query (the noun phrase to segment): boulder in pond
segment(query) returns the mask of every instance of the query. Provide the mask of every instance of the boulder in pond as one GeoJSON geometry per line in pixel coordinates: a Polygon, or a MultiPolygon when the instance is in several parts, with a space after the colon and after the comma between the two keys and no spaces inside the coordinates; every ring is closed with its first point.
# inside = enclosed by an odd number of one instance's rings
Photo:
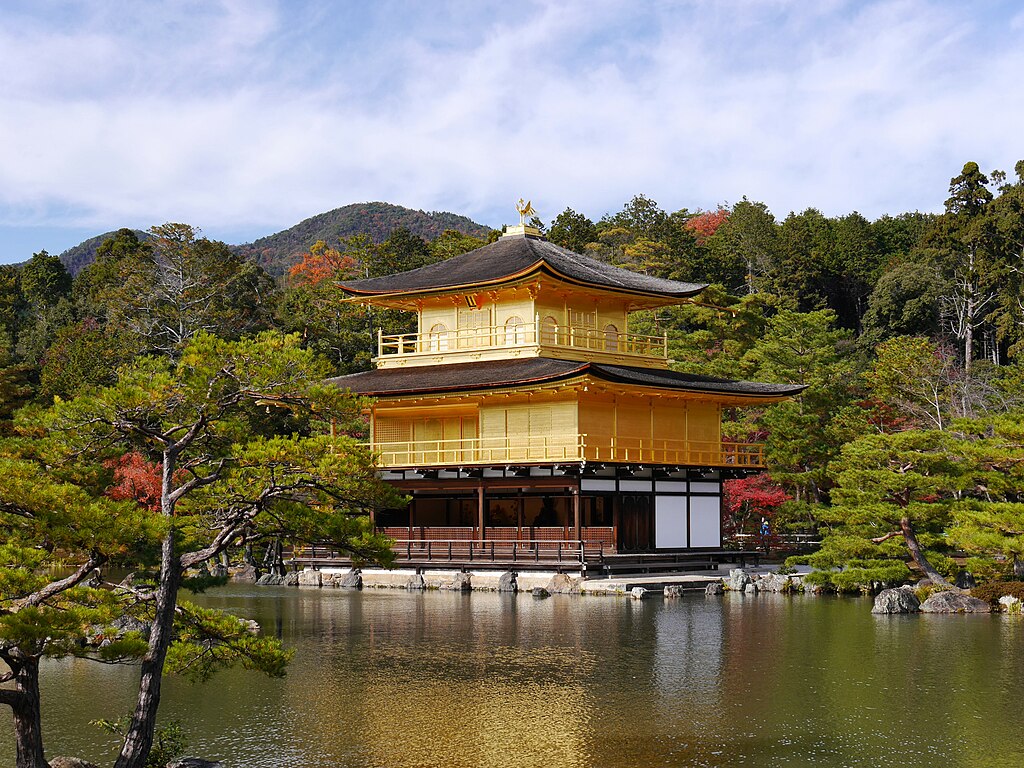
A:
{"type": "Polygon", "coordinates": [[[94,764],[80,758],[65,756],[58,756],[53,758],[49,762],[50,768],[100,768],[94,764]]]}
{"type": "Polygon", "coordinates": [[[322,587],[322,575],[320,571],[311,569],[306,569],[298,573],[297,581],[297,585],[301,587],[322,587]]]}
{"type": "Polygon", "coordinates": [[[907,586],[903,587],[882,590],[875,598],[871,613],[880,614],[900,614],[915,613],[920,610],[920,602],[915,593],[913,587],[907,586]]]}
{"type": "Polygon", "coordinates": [[[472,590],[471,577],[468,573],[460,572],[455,574],[451,580],[442,582],[439,587],[441,590],[461,592],[468,592],[472,590]]]}
{"type": "Polygon", "coordinates": [[[713,581],[708,583],[705,589],[705,596],[713,596],[722,595],[725,590],[723,583],[720,581],[713,581]]]}
{"type": "Polygon", "coordinates": [[[250,583],[254,584],[257,582],[259,575],[256,567],[250,564],[247,564],[231,571],[230,580],[237,583],[250,583]]]}
{"type": "Polygon", "coordinates": [[[546,587],[547,591],[552,594],[581,594],[580,579],[574,579],[566,574],[558,573],[553,576],[546,587]]]}
{"type": "Polygon", "coordinates": [[[759,590],[757,582],[751,581],[745,585],[742,592],[749,594],[756,594],[759,590]]]}
{"type": "Polygon", "coordinates": [[[514,572],[509,571],[501,574],[498,581],[497,592],[517,592],[518,588],[516,576],[514,572]]]}
{"type": "Polygon", "coordinates": [[[663,597],[673,599],[683,597],[683,590],[682,585],[674,584],[664,586],[663,597]]]}
{"type": "Polygon", "coordinates": [[[229,573],[228,569],[225,565],[218,563],[211,568],[210,572],[212,577],[219,578],[224,578],[228,577],[229,573]]]}
{"type": "Polygon", "coordinates": [[[405,586],[406,589],[412,591],[421,591],[426,590],[427,586],[424,578],[421,573],[416,573],[410,577],[405,586]]]}
{"type": "Polygon", "coordinates": [[[531,592],[533,597],[542,599],[547,598],[551,596],[551,594],[546,588],[537,586],[533,588],[531,592]]]}
{"type": "Polygon", "coordinates": [[[281,586],[284,582],[284,577],[280,575],[272,573],[267,573],[262,576],[255,582],[257,586],[281,586]]]}
{"type": "Polygon", "coordinates": [[[732,591],[737,591],[742,592],[745,588],[752,580],[749,573],[743,569],[731,569],[728,578],[725,583],[726,588],[732,591]]]}
{"type": "Polygon", "coordinates": [[[351,569],[334,577],[334,585],[339,588],[348,589],[353,589],[357,590],[362,589],[363,583],[360,569],[351,569]]]}
{"type": "Polygon", "coordinates": [[[792,584],[791,580],[788,576],[776,573],[763,574],[758,578],[756,583],[759,591],[779,593],[790,591],[792,584]]]}
{"type": "Polygon", "coordinates": [[[299,583],[299,575],[300,575],[298,571],[289,571],[283,578],[282,586],[297,586],[299,583]]]}
{"type": "Polygon", "coordinates": [[[985,601],[954,590],[932,593],[921,605],[921,611],[927,613],[991,613],[991,607],[989,603],[985,601]]]}
{"type": "Polygon", "coordinates": [[[631,589],[629,594],[632,599],[637,600],[642,600],[650,597],[650,591],[643,587],[640,586],[636,586],[631,589]]]}

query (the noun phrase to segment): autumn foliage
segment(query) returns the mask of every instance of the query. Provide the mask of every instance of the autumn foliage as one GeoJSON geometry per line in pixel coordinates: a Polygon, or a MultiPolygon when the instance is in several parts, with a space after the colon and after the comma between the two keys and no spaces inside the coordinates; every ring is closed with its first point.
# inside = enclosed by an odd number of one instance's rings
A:
{"type": "Polygon", "coordinates": [[[289,271],[290,278],[297,284],[316,285],[325,280],[336,280],[351,277],[355,272],[357,264],[354,258],[335,249],[327,246],[323,240],[316,242],[308,253],[303,254],[301,262],[293,266],[289,271]]]}
{"type": "Polygon", "coordinates": [[[707,238],[711,237],[728,218],[731,212],[726,208],[721,207],[714,211],[708,211],[698,214],[687,221],[685,226],[693,232],[697,238],[698,243],[703,243],[707,238]]]}
{"type": "Polygon", "coordinates": [[[114,471],[113,484],[107,490],[106,495],[115,500],[132,500],[153,511],[159,511],[162,486],[161,465],[150,461],[139,452],[130,452],[105,464],[114,471]]]}
{"type": "Polygon", "coordinates": [[[738,534],[759,535],[761,518],[767,518],[774,534],[773,516],[780,505],[793,498],[783,488],[771,480],[767,474],[759,474],[750,477],[725,481],[723,485],[723,506],[724,510],[723,531],[725,538],[732,538],[738,534]]]}

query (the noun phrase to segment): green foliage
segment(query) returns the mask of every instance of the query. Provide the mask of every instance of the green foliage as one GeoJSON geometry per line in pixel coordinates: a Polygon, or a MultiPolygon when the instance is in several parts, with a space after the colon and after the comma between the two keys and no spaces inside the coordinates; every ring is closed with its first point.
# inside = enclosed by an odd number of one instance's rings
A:
{"type": "Polygon", "coordinates": [[[20,285],[25,299],[34,310],[40,310],[53,307],[62,299],[69,298],[71,291],[71,276],[57,256],[51,255],[44,250],[32,256],[21,270],[20,285]]]}
{"type": "Polygon", "coordinates": [[[260,267],[233,254],[225,244],[198,237],[198,231],[186,224],[169,223],[151,229],[147,240],[141,243],[130,230],[120,230],[113,241],[101,247],[96,263],[80,275],[79,299],[93,315],[105,317],[108,325],[139,338],[143,346],[153,352],[174,355],[199,332],[212,332],[228,339],[269,327],[272,315],[275,289],[269,277],[260,267]]]}
{"type": "Polygon", "coordinates": [[[429,243],[428,247],[432,261],[442,261],[476,249],[486,244],[484,239],[480,237],[474,237],[454,229],[447,229],[439,236],[429,243]]]}
{"type": "Polygon", "coordinates": [[[255,625],[221,611],[206,609],[183,601],[179,603],[175,639],[170,647],[165,664],[166,670],[181,675],[194,682],[207,681],[216,671],[238,665],[245,669],[259,671],[274,677],[282,677],[293,652],[284,650],[277,638],[260,636],[255,625]]]}
{"type": "MultiPolygon", "coordinates": [[[[144,764],[146,768],[164,768],[169,763],[183,755],[188,747],[188,740],[179,722],[173,721],[166,724],[156,726],[152,750],[144,764]]],[[[115,720],[94,720],[89,723],[106,732],[124,739],[127,732],[131,719],[128,715],[115,720]]]]}
{"type": "Polygon", "coordinates": [[[138,339],[130,332],[104,329],[94,320],[90,318],[75,325],[61,328],[41,360],[39,395],[47,401],[56,397],[68,398],[87,388],[111,384],[116,378],[118,368],[129,361],[140,351],[138,339]]]}
{"type": "Polygon", "coordinates": [[[578,253],[584,254],[587,244],[597,241],[597,229],[592,221],[584,215],[576,212],[568,207],[552,221],[547,237],[553,242],[563,247],[578,253]]]}
{"type": "Polygon", "coordinates": [[[1024,601],[1024,582],[1018,581],[993,581],[976,586],[970,590],[971,595],[979,599],[984,600],[996,607],[999,603],[999,598],[1005,596],[1011,596],[1024,601]]]}
{"type": "Polygon", "coordinates": [[[899,264],[883,274],[875,284],[867,300],[867,310],[863,318],[864,333],[870,342],[877,343],[893,336],[930,336],[940,331],[940,298],[945,288],[945,281],[935,266],[927,262],[911,262],[899,264]]]}
{"type": "Polygon", "coordinates": [[[856,374],[859,362],[855,356],[851,332],[834,328],[835,316],[829,309],[805,314],[783,309],[769,319],[763,335],[742,358],[743,369],[750,378],[805,385],[807,390],[792,400],[775,406],[759,417],[758,424],[767,431],[766,456],[772,468],[772,476],[793,492],[799,500],[825,501],[831,482],[829,469],[844,444],[867,429],[861,410],[857,405],[856,374]]]}

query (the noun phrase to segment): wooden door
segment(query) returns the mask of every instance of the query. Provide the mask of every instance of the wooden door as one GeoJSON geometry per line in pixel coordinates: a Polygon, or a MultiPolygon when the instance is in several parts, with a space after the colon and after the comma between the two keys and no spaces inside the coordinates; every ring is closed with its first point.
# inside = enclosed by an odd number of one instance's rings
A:
{"type": "Polygon", "coordinates": [[[654,548],[653,534],[654,536],[652,497],[647,495],[622,495],[621,500],[621,510],[618,529],[618,551],[623,552],[648,551],[654,548]]]}

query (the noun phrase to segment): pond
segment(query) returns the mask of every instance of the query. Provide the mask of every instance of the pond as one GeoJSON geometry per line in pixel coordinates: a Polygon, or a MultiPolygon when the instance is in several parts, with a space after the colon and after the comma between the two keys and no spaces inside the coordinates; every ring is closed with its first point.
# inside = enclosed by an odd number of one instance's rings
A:
{"type": "MultiPolygon", "coordinates": [[[[1024,766],[1024,625],[1018,616],[872,616],[866,599],[749,595],[637,601],[609,597],[426,593],[226,587],[203,596],[200,601],[254,619],[297,651],[286,678],[272,679],[233,669],[200,686],[172,678],[166,685],[161,719],[179,721],[190,738],[190,753],[223,760],[232,767],[578,766],[1024,766]]],[[[44,669],[44,715],[48,755],[73,754],[110,764],[112,740],[87,722],[130,712],[137,670],[73,660],[47,663],[44,669]]],[[[13,764],[10,712],[0,716],[0,765],[13,764]]]]}

